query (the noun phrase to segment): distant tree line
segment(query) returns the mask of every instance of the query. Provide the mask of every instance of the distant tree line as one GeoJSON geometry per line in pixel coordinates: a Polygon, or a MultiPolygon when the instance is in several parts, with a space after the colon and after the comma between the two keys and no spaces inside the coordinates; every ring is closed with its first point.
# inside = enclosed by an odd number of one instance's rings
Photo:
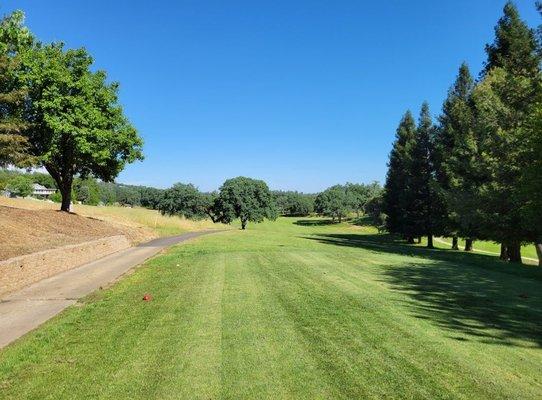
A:
{"type": "MultiPolygon", "coordinates": [[[[111,205],[116,204],[135,207],[138,206],[157,210],[162,198],[164,190],[152,187],[133,185],[129,185],[112,182],[104,182],[92,177],[82,178],[76,175],[73,180],[72,195],[73,200],[80,203],[88,205],[111,205]]],[[[6,190],[18,196],[24,197],[32,194],[32,184],[37,183],[49,188],[58,190],[56,182],[48,173],[38,172],[28,172],[17,170],[0,169],[0,191],[6,190]]],[[[61,196],[59,192],[51,196],[51,200],[61,203],[61,196]]]]}
{"type": "Polygon", "coordinates": [[[239,218],[243,231],[247,226],[248,222],[260,223],[265,219],[274,220],[278,215],[275,198],[264,181],[245,177],[237,177],[225,181],[216,193],[202,193],[194,185],[178,183],[165,191],[159,207],[162,214],[169,215],[177,215],[192,219],[210,218],[214,222],[229,224],[239,218]]]}
{"type": "MultiPolygon", "coordinates": [[[[167,189],[100,181],[95,178],[75,176],[72,189],[72,198],[77,202],[87,205],[116,205],[147,208],[160,211],[163,215],[176,215],[195,220],[208,218],[215,222],[230,223],[236,219],[240,220],[242,228],[246,228],[248,222],[260,222],[266,219],[274,220],[277,216],[296,217],[309,216],[313,214],[330,217],[333,221],[342,222],[343,218],[353,215],[357,216],[366,215],[375,226],[383,226],[382,201],[383,188],[377,183],[335,185],[318,194],[307,194],[294,191],[270,191],[266,183],[260,180],[242,177],[230,179],[224,182],[217,192],[201,192],[192,184],[177,183],[167,189]]],[[[0,169],[0,190],[7,190],[19,196],[31,195],[33,183],[38,183],[48,188],[58,189],[56,182],[49,174],[40,172],[29,173],[19,170],[0,169]]],[[[58,192],[51,196],[51,200],[61,202],[61,197],[58,192]]]]}
{"type": "Polygon", "coordinates": [[[240,219],[242,229],[245,229],[247,222],[260,222],[266,219],[274,220],[278,215],[295,217],[308,216],[314,213],[323,216],[331,217],[333,221],[341,222],[346,217],[354,213],[358,216],[366,213],[375,225],[382,225],[382,187],[376,182],[368,185],[347,183],[346,185],[335,185],[316,195],[290,191],[270,191],[264,181],[241,177],[226,180],[217,192],[209,193],[200,192],[194,185],[178,183],[163,192],[163,196],[158,208],[163,214],[172,215],[178,215],[191,219],[201,219],[208,218],[216,222],[230,223],[235,219],[240,219]]]}
{"type": "Polygon", "coordinates": [[[449,91],[439,117],[433,122],[427,103],[423,103],[417,123],[409,110],[403,115],[396,132],[396,138],[390,155],[383,202],[387,230],[403,237],[410,243],[422,236],[428,237],[427,246],[433,247],[433,236],[451,236],[453,249],[458,249],[458,237],[466,239],[465,251],[470,251],[474,240],[490,240],[501,244],[501,259],[521,263],[521,244],[536,243],[539,259],[542,255],[542,78],[540,69],[542,54],[540,29],[536,31],[528,27],[521,19],[515,6],[509,1],[504,7],[504,14],[495,27],[495,40],[486,46],[487,60],[477,79],[472,76],[466,63],[461,65],[456,79],[449,91]]]}
{"type": "Polygon", "coordinates": [[[278,212],[283,216],[294,216],[292,217],[308,216],[314,212],[316,194],[307,194],[295,191],[273,191],[273,195],[276,203],[278,212]]]}
{"type": "MultiPolygon", "coordinates": [[[[328,188],[316,196],[315,201],[315,210],[319,215],[331,217],[333,221],[337,220],[340,223],[346,217],[353,213],[358,217],[367,212],[367,206],[372,202],[374,206],[374,200],[382,195],[382,187],[376,182],[369,184],[360,184],[348,183],[344,185],[335,185],[328,188]]],[[[378,216],[373,221],[378,225],[378,216]]],[[[371,211],[377,212],[375,209],[371,211]]]]}

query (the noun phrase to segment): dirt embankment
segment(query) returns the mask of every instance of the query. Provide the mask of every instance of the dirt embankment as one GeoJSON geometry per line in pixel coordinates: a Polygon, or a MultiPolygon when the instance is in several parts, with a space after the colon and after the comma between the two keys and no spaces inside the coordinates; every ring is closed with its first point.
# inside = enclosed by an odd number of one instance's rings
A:
{"type": "Polygon", "coordinates": [[[0,206],[0,260],[44,250],[51,249],[67,245],[80,243],[108,236],[124,235],[133,243],[138,243],[154,237],[153,233],[147,230],[107,222],[74,214],[51,210],[31,210],[0,206]]]}

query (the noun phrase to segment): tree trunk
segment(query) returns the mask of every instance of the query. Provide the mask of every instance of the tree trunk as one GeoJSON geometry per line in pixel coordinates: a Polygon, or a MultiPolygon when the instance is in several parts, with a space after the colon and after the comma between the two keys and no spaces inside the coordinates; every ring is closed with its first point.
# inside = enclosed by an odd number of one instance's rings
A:
{"type": "Polygon", "coordinates": [[[60,190],[62,198],[61,205],[61,211],[70,212],[71,200],[71,188],[67,189],[67,188],[60,189],[60,190]]]}
{"type": "Polygon", "coordinates": [[[509,261],[515,263],[522,263],[521,254],[521,247],[520,243],[516,242],[512,242],[508,244],[508,249],[509,261]]]}
{"type": "Polygon", "coordinates": [[[422,241],[422,237],[421,236],[417,238],[417,242],[419,245],[422,241]]]}
{"type": "Polygon", "coordinates": [[[504,261],[508,261],[509,258],[508,253],[508,249],[506,245],[507,244],[501,243],[500,254],[500,259],[504,261]]]}
{"type": "Polygon", "coordinates": [[[542,267],[542,243],[538,242],[540,243],[535,243],[535,246],[537,253],[539,261],[539,266],[542,267]]]}
{"type": "Polygon", "coordinates": [[[452,238],[452,250],[459,250],[458,242],[458,238],[455,234],[452,238]]]}
{"type": "Polygon", "coordinates": [[[60,192],[62,198],[61,203],[61,211],[70,212],[72,190],[73,176],[73,172],[67,172],[63,174],[56,169],[53,165],[46,165],[44,166],[54,180],[60,192]]]}
{"type": "Polygon", "coordinates": [[[340,214],[338,217],[338,222],[341,223],[342,221],[342,217],[340,214]]]}
{"type": "Polygon", "coordinates": [[[433,241],[433,236],[434,235],[430,234],[428,236],[427,248],[432,249],[434,248],[433,241]]]}
{"type": "Polygon", "coordinates": [[[241,219],[241,226],[242,230],[245,230],[246,229],[247,221],[246,219],[241,219]]]}
{"type": "Polygon", "coordinates": [[[468,237],[465,241],[465,246],[464,251],[469,252],[473,251],[473,239],[469,238],[468,237]]]}
{"type": "Polygon", "coordinates": [[[415,242],[414,243],[414,238],[412,236],[408,236],[407,239],[407,243],[410,244],[414,244],[415,242]]]}

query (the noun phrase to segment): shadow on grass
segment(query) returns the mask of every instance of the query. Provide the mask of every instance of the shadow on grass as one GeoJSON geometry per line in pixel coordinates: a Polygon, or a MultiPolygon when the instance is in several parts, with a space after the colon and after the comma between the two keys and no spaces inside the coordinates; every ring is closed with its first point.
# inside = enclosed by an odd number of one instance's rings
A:
{"type": "Polygon", "coordinates": [[[366,216],[362,216],[351,219],[350,222],[352,225],[366,227],[374,227],[374,225],[369,216],[365,215],[366,216]]]}
{"type": "Polygon", "coordinates": [[[330,219],[313,219],[315,220],[307,219],[302,219],[294,222],[295,225],[304,226],[322,226],[338,224],[338,221],[333,221],[330,219]]]}
{"type": "Polygon", "coordinates": [[[542,347],[542,272],[538,268],[507,264],[491,256],[466,253],[448,250],[432,250],[408,245],[398,241],[388,235],[322,234],[305,238],[332,245],[361,248],[377,252],[426,258],[427,262],[413,261],[382,266],[382,280],[391,285],[392,289],[404,293],[407,297],[405,306],[410,309],[415,317],[429,321],[451,332],[451,337],[459,341],[476,340],[483,342],[526,347],[542,347]]]}

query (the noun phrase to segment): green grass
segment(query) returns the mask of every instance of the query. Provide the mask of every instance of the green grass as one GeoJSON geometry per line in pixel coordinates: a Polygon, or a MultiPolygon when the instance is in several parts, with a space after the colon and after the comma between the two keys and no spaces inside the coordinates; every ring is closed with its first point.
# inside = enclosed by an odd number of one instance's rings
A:
{"type": "Polygon", "coordinates": [[[0,399],[266,399],[355,399],[360,398],[451,399],[542,399],[542,275],[537,268],[507,265],[490,256],[406,246],[363,226],[329,225],[317,219],[282,219],[276,222],[249,226],[249,230],[222,232],[181,245],[152,260],[108,290],[99,291],[0,352],[0,399]],[[142,302],[142,295],[151,292],[154,301],[142,302]]]}

